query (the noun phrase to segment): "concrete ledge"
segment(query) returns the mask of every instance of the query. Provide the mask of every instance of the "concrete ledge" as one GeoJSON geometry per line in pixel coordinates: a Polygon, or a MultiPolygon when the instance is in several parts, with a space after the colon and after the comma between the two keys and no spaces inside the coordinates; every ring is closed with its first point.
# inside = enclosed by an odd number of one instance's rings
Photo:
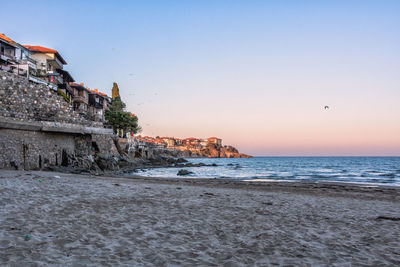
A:
{"type": "Polygon", "coordinates": [[[94,134],[109,135],[113,135],[113,131],[114,130],[105,128],[89,127],[84,127],[84,132],[88,134],[94,134]]]}
{"type": "Polygon", "coordinates": [[[23,122],[7,120],[0,119],[0,128],[10,129],[23,130],[40,131],[42,127],[42,124],[39,122],[23,122]]]}
{"type": "Polygon", "coordinates": [[[112,129],[101,128],[95,127],[91,127],[75,124],[62,123],[41,121],[35,122],[31,122],[15,121],[3,118],[0,118],[0,128],[11,129],[32,131],[55,132],[61,133],[80,134],[90,134],[109,135],[113,135],[112,129]]]}

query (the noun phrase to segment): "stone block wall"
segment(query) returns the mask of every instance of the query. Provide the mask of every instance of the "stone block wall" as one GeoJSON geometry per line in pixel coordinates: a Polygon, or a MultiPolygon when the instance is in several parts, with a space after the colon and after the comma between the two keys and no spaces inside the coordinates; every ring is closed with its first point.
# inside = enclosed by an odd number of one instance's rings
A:
{"type": "Polygon", "coordinates": [[[0,168],[19,169],[27,170],[44,168],[50,166],[71,165],[86,168],[85,164],[93,160],[92,156],[96,153],[111,155],[119,155],[112,138],[112,131],[107,131],[101,122],[94,122],[86,119],[75,111],[66,101],[53,90],[46,86],[32,83],[25,78],[6,72],[0,71],[0,168]]]}
{"type": "Polygon", "coordinates": [[[46,121],[77,124],[81,125],[97,127],[102,127],[102,123],[88,120],[73,110],[72,106],[67,103],[62,96],[58,96],[57,92],[44,85],[36,84],[31,82],[26,78],[2,71],[0,71],[0,117],[21,121],[46,121]]]}
{"type": "Polygon", "coordinates": [[[53,165],[61,165],[63,160],[63,151],[68,154],[73,154],[75,151],[75,136],[68,134],[50,133],[35,131],[29,131],[6,129],[0,129],[0,168],[23,169],[27,170],[32,169],[38,169],[53,165]]]}
{"type": "Polygon", "coordinates": [[[95,152],[98,152],[104,154],[115,155],[119,155],[118,151],[111,136],[109,135],[92,134],[91,136],[92,148],[95,152]]]}
{"type": "Polygon", "coordinates": [[[13,169],[22,169],[27,170],[44,168],[50,166],[60,166],[66,163],[69,164],[67,156],[71,156],[83,158],[87,158],[95,153],[100,153],[110,155],[118,155],[118,152],[110,135],[81,134],[61,133],[56,133],[37,131],[32,131],[9,129],[0,128],[0,168],[13,169]]]}

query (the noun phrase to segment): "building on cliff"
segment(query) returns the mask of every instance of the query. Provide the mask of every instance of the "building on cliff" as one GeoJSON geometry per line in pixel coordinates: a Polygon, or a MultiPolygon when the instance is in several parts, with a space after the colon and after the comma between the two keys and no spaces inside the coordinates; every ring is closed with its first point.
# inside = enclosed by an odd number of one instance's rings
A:
{"type": "Polygon", "coordinates": [[[207,139],[207,143],[214,144],[220,146],[222,145],[222,139],[220,139],[216,137],[211,137],[207,139]]]}
{"type": "MultiPolygon", "coordinates": [[[[26,45],[22,45],[14,41],[10,38],[3,34],[0,34],[0,70],[22,76],[28,77],[29,81],[33,82],[37,84],[42,84],[62,94],[67,102],[72,106],[74,110],[78,112],[85,117],[94,121],[104,122],[104,112],[109,106],[112,100],[107,95],[102,93],[97,90],[90,90],[81,84],[77,84],[69,72],[63,68],[67,63],[57,50],[41,46],[26,45]]],[[[119,94],[117,86],[113,90],[115,94],[119,94]]]]}
{"type": "Polygon", "coordinates": [[[36,61],[31,58],[31,52],[26,48],[20,44],[14,41],[10,38],[3,34],[0,34],[0,70],[6,71],[14,74],[21,75],[28,77],[35,74],[37,70],[36,61]]]}
{"type": "Polygon", "coordinates": [[[70,85],[73,89],[72,105],[74,110],[83,115],[88,117],[89,107],[89,95],[90,91],[83,85],[83,83],[78,84],[76,83],[70,83],[70,85]]]}
{"type": "Polygon", "coordinates": [[[172,147],[176,146],[177,143],[175,139],[171,137],[161,137],[161,139],[166,145],[166,147],[172,147]]]}
{"type": "Polygon", "coordinates": [[[171,137],[159,137],[139,136],[134,137],[133,134],[130,138],[131,142],[135,148],[132,150],[138,151],[138,143],[144,144],[148,147],[153,147],[157,149],[161,153],[162,150],[167,151],[176,157],[202,157],[225,158],[248,158],[252,156],[240,153],[237,149],[231,146],[222,146],[222,139],[216,137],[212,137],[205,139],[195,138],[193,137],[182,139],[171,137]]]}
{"type": "Polygon", "coordinates": [[[40,46],[24,45],[24,47],[28,49],[31,53],[30,57],[36,61],[37,71],[37,76],[41,77],[41,79],[46,81],[51,84],[53,89],[56,90],[58,89],[58,86],[64,83],[63,76],[64,76],[62,72],[64,65],[67,65],[67,63],[60,54],[57,50],[52,49],[40,46]]]}
{"type": "Polygon", "coordinates": [[[72,90],[68,87],[68,83],[75,81],[67,71],[63,70],[63,66],[67,63],[56,50],[40,46],[21,45],[10,38],[3,34],[0,34],[0,69],[4,71],[22,76],[26,76],[31,81],[40,84],[44,84],[54,90],[61,89],[68,96],[72,90]]]}
{"type": "Polygon", "coordinates": [[[105,94],[101,92],[100,92],[96,89],[89,91],[89,98],[88,102],[89,112],[90,118],[95,121],[99,121],[104,122],[104,111],[108,109],[111,103],[111,99],[105,94]]]}
{"type": "Polygon", "coordinates": [[[72,105],[72,101],[74,94],[74,90],[70,85],[70,83],[76,82],[75,81],[70,74],[70,73],[64,70],[59,70],[60,75],[61,74],[63,81],[63,83],[58,85],[58,89],[66,95],[70,101],[69,100],[70,105],[72,105]]]}
{"type": "Polygon", "coordinates": [[[183,145],[186,146],[196,147],[200,146],[201,140],[197,138],[191,137],[189,138],[183,139],[183,145]]]}
{"type": "Polygon", "coordinates": [[[84,168],[91,160],[90,155],[95,152],[111,154],[118,154],[112,138],[113,134],[111,129],[105,129],[102,123],[89,120],[79,114],[60,96],[55,91],[51,90],[45,85],[32,83],[25,77],[19,76],[8,72],[0,71],[0,168],[31,169],[40,169],[48,166],[71,165],[84,168]]]}

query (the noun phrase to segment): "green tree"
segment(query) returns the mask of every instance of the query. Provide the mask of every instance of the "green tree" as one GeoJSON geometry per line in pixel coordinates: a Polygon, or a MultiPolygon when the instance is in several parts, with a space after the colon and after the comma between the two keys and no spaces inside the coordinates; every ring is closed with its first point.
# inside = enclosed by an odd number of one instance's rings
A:
{"type": "Polygon", "coordinates": [[[112,97],[113,99],[120,98],[119,89],[119,88],[116,82],[113,83],[112,93],[112,97]]]}
{"type": "Polygon", "coordinates": [[[122,111],[120,112],[124,111],[126,106],[124,102],[123,103],[119,97],[116,98],[113,98],[111,102],[110,110],[117,111],[122,111]]]}
{"type": "Polygon", "coordinates": [[[110,107],[105,112],[105,118],[108,123],[113,126],[114,132],[121,128],[125,132],[130,131],[134,133],[141,131],[141,127],[138,124],[138,117],[131,113],[125,111],[126,104],[118,97],[112,99],[110,107]]]}

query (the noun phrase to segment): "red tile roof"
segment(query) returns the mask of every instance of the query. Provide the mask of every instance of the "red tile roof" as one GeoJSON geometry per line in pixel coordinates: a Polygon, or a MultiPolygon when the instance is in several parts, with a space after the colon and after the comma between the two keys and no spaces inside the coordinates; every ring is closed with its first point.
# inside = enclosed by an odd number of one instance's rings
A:
{"type": "Polygon", "coordinates": [[[83,83],[79,84],[72,82],[68,83],[70,84],[70,86],[81,90],[85,90],[88,91],[88,89],[83,86],[83,83]]]}
{"type": "Polygon", "coordinates": [[[24,47],[33,52],[44,53],[52,53],[57,55],[55,56],[58,56],[60,60],[64,65],[67,64],[66,62],[61,56],[58,52],[57,50],[52,49],[40,46],[23,45],[24,47]]]}
{"type": "Polygon", "coordinates": [[[187,141],[192,140],[198,140],[198,138],[190,137],[191,138],[186,138],[182,140],[189,140],[187,141]]]}
{"type": "Polygon", "coordinates": [[[35,52],[48,53],[58,53],[58,51],[53,49],[48,48],[40,46],[23,45],[23,46],[31,51],[35,52]]]}
{"type": "Polygon", "coordinates": [[[5,35],[0,33],[0,39],[5,40],[7,42],[12,43],[16,43],[14,41],[5,35]]]}
{"type": "Polygon", "coordinates": [[[91,93],[97,94],[103,96],[108,96],[106,94],[98,91],[99,90],[95,88],[94,90],[90,90],[91,93]]]}

